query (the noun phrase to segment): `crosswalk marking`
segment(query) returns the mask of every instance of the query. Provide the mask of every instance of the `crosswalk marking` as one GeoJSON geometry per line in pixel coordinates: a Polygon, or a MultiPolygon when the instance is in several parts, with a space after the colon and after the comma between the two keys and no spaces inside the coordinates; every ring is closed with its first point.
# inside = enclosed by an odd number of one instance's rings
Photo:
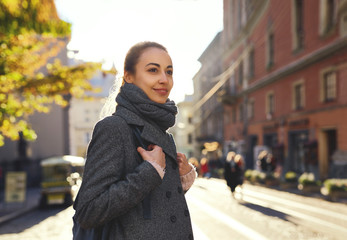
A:
{"type": "MultiPolygon", "coordinates": [[[[257,232],[243,224],[235,220],[234,219],[215,208],[214,208],[200,200],[190,195],[188,197],[186,194],[186,197],[190,204],[191,204],[195,205],[201,209],[207,214],[212,217],[221,221],[227,225],[231,228],[247,238],[250,239],[264,240],[267,239],[266,237],[257,232]]],[[[198,239],[200,238],[195,238],[198,239]]]]}

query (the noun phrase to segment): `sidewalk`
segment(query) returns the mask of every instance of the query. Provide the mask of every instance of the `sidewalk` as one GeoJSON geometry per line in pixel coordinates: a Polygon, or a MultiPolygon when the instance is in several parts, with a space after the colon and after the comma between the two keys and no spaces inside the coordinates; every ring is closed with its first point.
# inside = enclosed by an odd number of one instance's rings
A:
{"type": "Polygon", "coordinates": [[[24,214],[35,209],[39,207],[40,193],[41,189],[39,188],[31,188],[26,190],[26,201],[22,203],[5,203],[4,200],[4,195],[2,191],[0,194],[0,225],[6,222],[16,218],[19,216],[24,214]]]}

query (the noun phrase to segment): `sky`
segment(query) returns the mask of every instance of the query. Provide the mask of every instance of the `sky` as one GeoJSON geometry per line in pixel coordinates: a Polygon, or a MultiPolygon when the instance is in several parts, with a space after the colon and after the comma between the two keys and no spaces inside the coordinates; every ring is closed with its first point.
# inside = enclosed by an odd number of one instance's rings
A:
{"type": "Polygon", "coordinates": [[[125,55],[129,48],[137,42],[146,41],[156,41],[166,47],[173,61],[174,73],[174,87],[169,97],[177,103],[184,100],[185,94],[193,94],[193,78],[200,68],[198,59],[219,31],[223,30],[223,0],[55,0],[56,7],[60,18],[72,24],[72,34],[68,49],[80,51],[75,57],[85,61],[103,62],[104,69],[110,69],[114,63],[121,77],[125,55]]]}

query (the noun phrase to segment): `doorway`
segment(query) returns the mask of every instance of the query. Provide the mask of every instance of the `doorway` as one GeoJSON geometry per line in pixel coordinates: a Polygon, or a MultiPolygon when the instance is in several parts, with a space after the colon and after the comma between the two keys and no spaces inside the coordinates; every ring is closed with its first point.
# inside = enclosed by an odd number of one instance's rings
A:
{"type": "Polygon", "coordinates": [[[332,157],[334,153],[337,149],[337,130],[335,129],[325,129],[327,130],[322,130],[320,134],[320,140],[319,138],[321,144],[319,147],[319,167],[320,175],[322,179],[325,179],[329,177],[329,169],[332,164],[332,157]]]}

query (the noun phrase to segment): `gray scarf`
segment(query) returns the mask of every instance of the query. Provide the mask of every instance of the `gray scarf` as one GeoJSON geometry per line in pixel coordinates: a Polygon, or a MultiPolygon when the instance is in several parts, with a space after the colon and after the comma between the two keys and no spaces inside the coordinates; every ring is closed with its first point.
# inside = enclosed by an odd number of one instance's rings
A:
{"type": "Polygon", "coordinates": [[[165,131],[170,127],[172,127],[175,123],[175,116],[177,113],[177,108],[174,101],[167,99],[166,103],[162,104],[154,102],[148,98],[144,91],[135,85],[129,83],[125,83],[120,89],[120,91],[116,98],[116,101],[118,105],[117,107],[123,107],[131,111],[139,116],[145,120],[158,127],[163,131],[165,131]]]}

